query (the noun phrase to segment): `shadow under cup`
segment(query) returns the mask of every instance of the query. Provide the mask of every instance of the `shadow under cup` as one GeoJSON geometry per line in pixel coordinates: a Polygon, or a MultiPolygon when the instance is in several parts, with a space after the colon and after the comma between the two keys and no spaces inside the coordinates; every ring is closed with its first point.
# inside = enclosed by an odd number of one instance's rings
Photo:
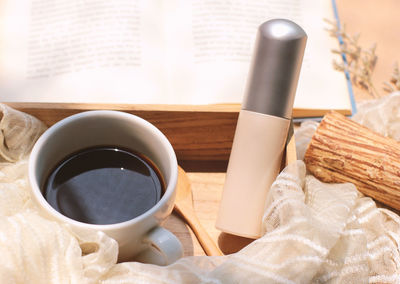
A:
{"type": "Polygon", "coordinates": [[[90,229],[102,231],[117,241],[119,245],[119,261],[130,260],[136,255],[150,246],[146,238],[147,233],[158,226],[172,211],[176,192],[177,174],[177,161],[173,148],[167,139],[155,126],[140,118],[130,114],[122,112],[106,111],[88,111],[74,115],[62,120],[51,127],[38,139],[31,153],[29,164],[29,177],[32,189],[32,198],[46,216],[70,225],[73,230],[85,230],[90,229]],[[113,224],[101,225],[83,223],[67,217],[55,210],[46,200],[42,192],[47,178],[55,167],[68,156],[81,150],[106,145],[129,149],[145,156],[153,162],[160,172],[165,183],[165,191],[159,201],[151,208],[139,216],[127,221],[113,224]]]}

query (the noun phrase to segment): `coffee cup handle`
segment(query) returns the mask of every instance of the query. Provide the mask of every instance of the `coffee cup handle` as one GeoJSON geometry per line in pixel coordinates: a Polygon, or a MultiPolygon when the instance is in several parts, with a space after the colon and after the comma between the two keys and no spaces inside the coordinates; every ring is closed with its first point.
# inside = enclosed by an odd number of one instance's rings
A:
{"type": "Polygon", "coordinates": [[[183,248],[181,243],[177,237],[174,234],[160,226],[157,226],[148,232],[143,241],[149,245],[149,248],[144,251],[140,253],[137,260],[141,262],[154,264],[161,265],[167,265],[171,264],[183,256],[183,248]]]}

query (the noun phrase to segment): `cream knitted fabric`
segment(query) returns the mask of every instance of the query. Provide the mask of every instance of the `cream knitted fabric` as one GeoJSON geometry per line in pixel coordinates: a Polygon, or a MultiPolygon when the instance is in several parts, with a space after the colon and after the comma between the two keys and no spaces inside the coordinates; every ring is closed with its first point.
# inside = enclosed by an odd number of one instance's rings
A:
{"type": "Polygon", "coordinates": [[[45,125],[32,116],[25,115],[22,113],[6,106],[7,105],[0,104],[0,159],[4,159],[11,162],[14,162],[20,159],[30,151],[38,137],[42,134],[45,129],[45,125]]]}
{"type": "MultiPolygon", "coordinates": [[[[0,283],[369,283],[400,283],[400,257],[399,253],[400,237],[400,217],[388,210],[377,208],[372,199],[362,196],[352,184],[325,184],[306,174],[305,165],[301,160],[291,164],[280,174],[270,189],[263,221],[265,233],[263,237],[255,241],[237,253],[220,257],[186,257],[167,267],[131,262],[116,264],[118,246],[114,240],[99,232],[81,232],[73,235],[66,226],[40,217],[30,200],[27,176],[27,155],[35,140],[43,130],[43,125],[37,121],[0,104],[1,147],[0,154],[5,161],[0,163],[0,283]]],[[[315,125],[308,123],[308,129],[300,128],[296,135],[300,142],[298,151],[304,151],[307,141],[312,135],[315,125]]],[[[400,106],[399,95],[392,95],[393,100],[400,106]]]]}

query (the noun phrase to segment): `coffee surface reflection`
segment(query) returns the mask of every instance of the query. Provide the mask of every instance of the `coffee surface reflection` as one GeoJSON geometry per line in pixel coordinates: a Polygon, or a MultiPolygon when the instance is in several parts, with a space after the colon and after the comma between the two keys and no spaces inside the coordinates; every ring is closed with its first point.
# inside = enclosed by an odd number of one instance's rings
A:
{"type": "Polygon", "coordinates": [[[123,222],[134,218],[146,212],[159,201],[164,191],[164,183],[158,170],[148,158],[129,150],[108,146],[85,149],[67,157],[54,168],[47,179],[43,189],[44,195],[49,204],[63,215],[84,223],[97,224],[111,224],[123,222]]]}

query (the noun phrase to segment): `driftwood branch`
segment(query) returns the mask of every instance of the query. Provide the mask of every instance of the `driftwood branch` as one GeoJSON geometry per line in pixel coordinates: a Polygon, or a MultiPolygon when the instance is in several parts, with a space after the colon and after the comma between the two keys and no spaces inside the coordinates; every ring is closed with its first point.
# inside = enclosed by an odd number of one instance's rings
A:
{"type": "Polygon", "coordinates": [[[344,182],[350,182],[356,185],[357,189],[361,192],[397,210],[400,210],[400,143],[393,139],[382,136],[336,112],[331,112],[324,117],[316,131],[309,145],[304,158],[307,168],[311,173],[322,181],[335,183],[344,182]]]}

